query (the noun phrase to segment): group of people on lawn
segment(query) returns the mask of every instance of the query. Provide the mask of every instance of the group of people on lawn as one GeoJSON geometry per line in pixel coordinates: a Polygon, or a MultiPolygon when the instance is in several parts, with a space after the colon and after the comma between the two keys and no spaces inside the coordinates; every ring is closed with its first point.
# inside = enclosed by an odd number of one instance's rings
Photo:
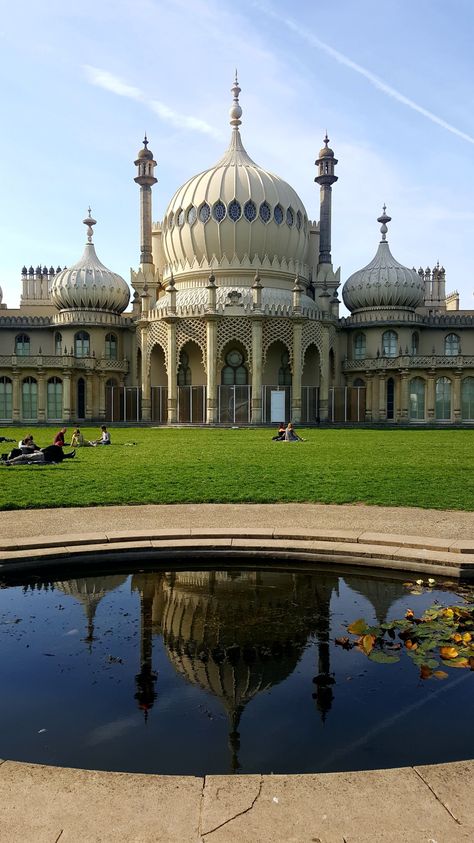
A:
{"type": "Polygon", "coordinates": [[[28,434],[18,443],[18,447],[13,449],[7,454],[2,454],[0,462],[8,466],[26,464],[60,463],[65,459],[75,458],[75,448],[87,446],[111,445],[111,438],[106,426],[102,426],[100,438],[93,441],[85,440],[79,428],[74,429],[71,441],[72,451],[64,454],[66,427],[61,428],[55,436],[52,444],[41,449],[35,442],[32,434],[28,434]]]}
{"type": "Polygon", "coordinates": [[[272,441],[306,441],[297,435],[292,422],[289,422],[287,426],[282,421],[279,426],[277,436],[272,437],[272,441]]]}

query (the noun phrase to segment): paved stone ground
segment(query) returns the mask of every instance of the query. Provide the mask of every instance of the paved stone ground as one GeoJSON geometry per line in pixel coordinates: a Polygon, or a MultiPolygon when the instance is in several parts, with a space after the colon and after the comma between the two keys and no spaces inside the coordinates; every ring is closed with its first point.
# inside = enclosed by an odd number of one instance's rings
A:
{"type": "MultiPolygon", "coordinates": [[[[169,843],[327,843],[474,843],[474,760],[445,765],[350,773],[292,776],[211,776],[206,778],[149,776],[72,770],[0,761],[0,843],[169,843]]],[[[0,530],[3,538],[46,536],[154,528],[221,527],[344,529],[467,540],[474,539],[474,513],[357,506],[328,506],[308,504],[279,505],[194,505],[90,508],[0,513],[0,530]]]]}
{"type": "Polygon", "coordinates": [[[120,506],[0,512],[0,530],[2,537],[35,536],[99,531],[145,529],[150,525],[154,527],[276,527],[346,529],[396,534],[417,535],[458,539],[474,539],[474,512],[466,512],[357,505],[280,504],[262,505],[191,504],[187,505],[170,505],[120,506]]]}

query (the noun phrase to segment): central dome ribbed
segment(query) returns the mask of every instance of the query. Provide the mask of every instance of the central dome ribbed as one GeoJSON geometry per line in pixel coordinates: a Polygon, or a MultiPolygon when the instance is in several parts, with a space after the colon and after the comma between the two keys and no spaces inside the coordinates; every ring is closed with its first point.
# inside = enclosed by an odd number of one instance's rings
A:
{"type": "Polygon", "coordinates": [[[257,165],[246,152],[239,131],[241,110],[238,100],[239,87],[237,81],[233,88],[234,102],[231,112],[232,137],[227,151],[213,167],[191,178],[176,191],[166,211],[163,223],[163,238],[166,261],[165,279],[172,271],[177,282],[180,273],[195,269],[202,272],[206,279],[210,269],[233,267],[245,269],[258,267],[266,263],[284,271],[288,266],[288,274],[293,278],[297,270],[304,278],[309,239],[307,215],[303,204],[296,192],[287,182],[257,165]]]}

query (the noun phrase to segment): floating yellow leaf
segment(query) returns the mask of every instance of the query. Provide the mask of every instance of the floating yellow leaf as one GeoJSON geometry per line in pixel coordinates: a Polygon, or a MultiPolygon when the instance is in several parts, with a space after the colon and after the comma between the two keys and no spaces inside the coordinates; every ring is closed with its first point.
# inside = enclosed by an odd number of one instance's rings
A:
{"type": "Polygon", "coordinates": [[[448,678],[448,673],[442,670],[438,670],[434,671],[433,675],[435,678],[440,680],[448,678]]]}
{"type": "Polygon", "coordinates": [[[457,649],[454,647],[448,646],[444,646],[440,648],[440,657],[446,660],[453,659],[457,658],[459,654],[457,649]]]}
{"type": "Polygon", "coordinates": [[[446,618],[450,619],[454,618],[454,613],[453,609],[449,608],[447,608],[443,610],[442,615],[446,618]]]}
{"type": "Polygon", "coordinates": [[[463,636],[459,633],[455,633],[452,637],[452,639],[456,642],[462,642],[463,640],[463,636]]]}
{"type": "Polygon", "coordinates": [[[418,648],[418,644],[410,639],[407,639],[405,643],[406,648],[410,650],[415,650],[418,648]]]}
{"type": "Polygon", "coordinates": [[[369,634],[365,634],[362,638],[360,642],[363,650],[368,656],[372,650],[374,646],[375,640],[375,636],[369,634]]]}
{"type": "Polygon", "coordinates": [[[472,636],[471,633],[467,632],[462,635],[462,639],[464,643],[468,643],[472,640],[472,636]]]}
{"type": "Polygon", "coordinates": [[[363,635],[367,629],[367,625],[366,621],[362,618],[355,621],[347,627],[348,631],[353,634],[358,635],[363,635]]]}

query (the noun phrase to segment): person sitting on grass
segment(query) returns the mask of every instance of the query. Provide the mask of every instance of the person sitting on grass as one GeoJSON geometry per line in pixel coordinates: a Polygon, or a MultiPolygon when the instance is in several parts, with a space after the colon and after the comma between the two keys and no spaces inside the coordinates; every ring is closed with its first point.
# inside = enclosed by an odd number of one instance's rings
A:
{"type": "Polygon", "coordinates": [[[60,430],[56,435],[53,441],[53,444],[62,447],[60,448],[64,447],[65,443],[65,436],[67,429],[68,428],[64,427],[60,429],[60,430]]]}
{"type": "Polygon", "coordinates": [[[306,441],[297,435],[294,429],[293,423],[290,422],[287,427],[285,431],[284,440],[287,441],[306,441]]]}
{"type": "Polygon", "coordinates": [[[59,463],[66,459],[75,458],[75,450],[67,454],[65,454],[60,446],[52,444],[29,454],[21,454],[11,459],[1,460],[1,463],[7,466],[11,466],[29,464],[59,463]]]}
{"type": "Polygon", "coordinates": [[[101,445],[111,445],[111,438],[106,426],[104,424],[101,428],[101,438],[97,440],[91,442],[90,444],[94,446],[101,445]]]}
{"type": "Polygon", "coordinates": [[[93,444],[89,441],[84,439],[83,435],[79,428],[76,428],[73,433],[71,440],[71,447],[89,447],[93,444]]]}
{"type": "Polygon", "coordinates": [[[280,422],[277,435],[273,437],[272,436],[272,441],[284,441],[285,437],[286,427],[284,423],[285,422],[280,422]]]}

